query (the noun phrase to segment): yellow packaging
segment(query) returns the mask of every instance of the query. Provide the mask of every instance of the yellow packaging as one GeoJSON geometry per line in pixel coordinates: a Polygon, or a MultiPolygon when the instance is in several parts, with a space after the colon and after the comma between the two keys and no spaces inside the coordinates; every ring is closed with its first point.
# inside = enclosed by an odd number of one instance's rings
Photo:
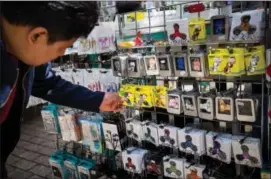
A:
{"type": "Polygon", "coordinates": [[[195,19],[196,18],[189,20],[189,30],[188,28],[189,32],[190,40],[195,41],[199,40],[203,40],[206,39],[206,34],[205,19],[201,18],[197,18],[195,19]]]}
{"type": "Polygon", "coordinates": [[[154,105],[157,107],[166,109],[167,108],[166,103],[166,99],[167,91],[168,89],[166,87],[162,86],[156,86],[156,88],[155,86],[153,90],[154,94],[153,92],[154,96],[154,105]]]}
{"type": "Polygon", "coordinates": [[[253,75],[264,74],[265,72],[265,61],[264,46],[256,46],[246,49],[245,50],[245,66],[247,75],[253,75]]]}
{"type": "Polygon", "coordinates": [[[208,53],[208,58],[209,74],[214,75],[220,75],[224,74],[224,69],[227,63],[227,59],[223,57],[228,54],[228,50],[224,48],[216,48],[218,49],[214,49],[210,50],[209,55],[208,53]]]}
{"type": "Polygon", "coordinates": [[[134,106],[135,90],[136,86],[134,85],[124,85],[120,88],[119,93],[119,94],[123,101],[123,105],[126,106],[132,107],[134,106]]]}
{"type": "Polygon", "coordinates": [[[245,74],[245,62],[244,55],[245,51],[244,48],[232,48],[232,52],[227,54],[223,56],[223,61],[227,62],[223,65],[223,74],[226,76],[239,76],[245,74]]]}
{"type": "Polygon", "coordinates": [[[154,106],[153,103],[153,89],[152,91],[153,87],[151,86],[139,86],[136,88],[135,95],[135,107],[150,108],[154,106]]]}

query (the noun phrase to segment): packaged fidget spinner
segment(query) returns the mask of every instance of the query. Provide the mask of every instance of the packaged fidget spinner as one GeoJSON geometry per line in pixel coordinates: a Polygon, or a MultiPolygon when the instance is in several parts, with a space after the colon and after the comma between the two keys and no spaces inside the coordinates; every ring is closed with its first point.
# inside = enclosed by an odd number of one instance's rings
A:
{"type": "Polygon", "coordinates": [[[134,147],[129,147],[131,148],[127,148],[124,152],[123,150],[122,155],[123,165],[125,170],[132,173],[136,173],[141,174],[145,168],[145,159],[144,161],[146,154],[147,156],[148,151],[143,149],[134,147]]]}
{"type": "Polygon", "coordinates": [[[193,164],[188,162],[185,162],[184,167],[184,171],[185,179],[202,179],[203,177],[203,172],[206,166],[204,165],[197,164],[193,164]]]}
{"type": "Polygon", "coordinates": [[[213,101],[215,101],[213,97],[208,97],[200,96],[197,98],[198,106],[198,114],[200,118],[204,119],[213,120],[215,116],[215,111],[214,113],[215,106],[215,102],[213,101]]]}
{"type": "Polygon", "coordinates": [[[159,145],[158,129],[158,125],[157,124],[152,122],[146,121],[143,127],[143,129],[144,137],[143,135],[144,140],[145,140],[157,146],[159,145]]]}
{"type": "Polygon", "coordinates": [[[221,161],[229,164],[231,162],[232,152],[232,134],[218,133],[210,131],[206,136],[206,141],[207,155],[213,158],[217,159],[221,161]]]}
{"type": "Polygon", "coordinates": [[[224,48],[211,48],[209,49],[208,58],[209,70],[209,74],[213,75],[217,75],[224,74],[224,69],[227,63],[227,59],[223,57],[228,54],[228,50],[224,48]]]}
{"type": "Polygon", "coordinates": [[[172,70],[173,72],[172,68],[171,59],[170,55],[160,55],[162,56],[157,56],[157,58],[159,65],[159,74],[160,76],[164,76],[165,77],[173,75],[172,74],[172,70]]]}
{"type": "Polygon", "coordinates": [[[149,174],[157,176],[163,176],[163,158],[164,154],[161,152],[157,152],[159,153],[150,153],[150,155],[146,156],[145,163],[146,168],[145,171],[146,171],[148,175],[149,174]]]}
{"type": "Polygon", "coordinates": [[[264,46],[254,46],[246,49],[245,54],[245,63],[247,75],[251,75],[264,74],[265,72],[265,51],[264,46]]]}
{"type": "Polygon", "coordinates": [[[206,73],[205,72],[205,57],[204,53],[200,53],[198,54],[190,54],[188,57],[188,62],[189,72],[191,77],[204,77],[206,73]]]}
{"type": "Polygon", "coordinates": [[[167,95],[167,91],[168,89],[166,87],[162,86],[155,86],[153,89],[153,93],[155,104],[156,107],[165,108],[167,108],[167,101],[166,99],[167,95]]]}
{"type": "Polygon", "coordinates": [[[123,101],[123,105],[126,106],[130,106],[130,107],[134,106],[135,102],[134,104],[135,100],[135,92],[136,86],[132,85],[129,85],[125,84],[127,85],[122,85],[119,91],[119,94],[123,101]]]}
{"type": "Polygon", "coordinates": [[[227,40],[229,36],[229,21],[227,16],[221,15],[217,15],[219,16],[212,16],[211,19],[211,30],[212,40],[227,40]]]}
{"type": "Polygon", "coordinates": [[[127,119],[125,122],[126,126],[126,130],[127,136],[139,142],[141,142],[144,138],[144,133],[142,131],[142,126],[143,126],[140,121],[131,119],[127,119]]]}
{"type": "Polygon", "coordinates": [[[177,76],[185,77],[188,76],[189,70],[188,72],[187,56],[186,54],[179,54],[181,55],[177,55],[173,56],[173,67],[174,75],[177,76]]]}
{"type": "Polygon", "coordinates": [[[171,178],[175,178],[182,179],[184,178],[184,159],[179,158],[175,157],[166,156],[164,157],[163,158],[164,174],[164,176],[171,178]]]}
{"type": "Polygon", "coordinates": [[[233,136],[232,145],[233,153],[235,161],[235,163],[242,165],[246,165],[252,167],[256,167],[261,168],[262,166],[262,159],[260,143],[260,139],[256,138],[247,137],[243,136],[233,136]]]}
{"type": "Polygon", "coordinates": [[[66,178],[79,178],[78,174],[77,165],[79,161],[77,158],[71,155],[66,155],[65,158],[64,163],[67,173],[68,177],[66,178]]]}
{"type": "Polygon", "coordinates": [[[219,96],[217,97],[216,98],[216,108],[215,106],[216,114],[216,118],[219,120],[229,121],[233,121],[234,119],[234,102],[232,97],[223,97],[219,96]]]}
{"type": "Polygon", "coordinates": [[[154,106],[154,100],[153,102],[154,97],[153,90],[152,91],[153,87],[151,86],[141,86],[139,87],[140,86],[136,87],[135,92],[135,99],[134,97],[135,106],[138,108],[142,107],[145,108],[150,108],[154,106]]]}
{"type": "Polygon", "coordinates": [[[237,98],[236,100],[235,98],[235,103],[237,119],[240,121],[249,122],[255,122],[256,120],[256,111],[258,104],[258,100],[254,100],[250,98],[237,98]]]}
{"type": "Polygon", "coordinates": [[[197,94],[195,93],[193,94],[184,94],[181,96],[182,100],[182,104],[184,112],[185,115],[197,117],[198,116],[197,105],[197,94]]]}
{"type": "Polygon", "coordinates": [[[151,55],[149,56],[144,56],[144,63],[146,71],[146,74],[150,76],[155,75],[159,75],[159,63],[156,56],[155,55],[151,55]]]}
{"type": "Polygon", "coordinates": [[[178,147],[177,140],[177,129],[178,129],[177,127],[165,125],[161,124],[162,125],[159,125],[158,131],[159,141],[159,145],[164,146],[170,147],[172,148],[176,148],[178,147]]]}
{"type": "Polygon", "coordinates": [[[245,52],[244,48],[228,48],[229,53],[228,54],[223,56],[225,63],[223,69],[223,75],[228,76],[239,76],[245,74],[245,61],[244,56],[245,52]]]}
{"type": "Polygon", "coordinates": [[[206,130],[195,129],[188,127],[184,127],[186,128],[180,129],[178,131],[178,143],[179,149],[180,151],[192,154],[196,154],[200,156],[206,153],[206,150],[205,145],[206,147],[205,140],[206,130]]]}
{"type": "Polygon", "coordinates": [[[177,114],[181,114],[183,112],[183,108],[181,100],[181,92],[178,90],[174,91],[169,91],[167,95],[167,111],[170,113],[177,114]]]}
{"type": "Polygon", "coordinates": [[[127,76],[127,57],[129,56],[122,55],[120,56],[118,56],[112,57],[111,62],[112,69],[113,71],[113,75],[115,76],[119,76],[117,77],[125,76],[123,77],[127,76]]]}
{"type": "Polygon", "coordinates": [[[206,34],[205,19],[201,18],[196,18],[198,19],[191,19],[189,23],[189,36],[192,41],[203,40],[207,39],[206,38],[206,34]]]}
{"type": "Polygon", "coordinates": [[[128,57],[127,58],[128,72],[128,76],[131,77],[141,77],[146,75],[146,74],[143,58],[140,54],[134,54],[128,57]]]}

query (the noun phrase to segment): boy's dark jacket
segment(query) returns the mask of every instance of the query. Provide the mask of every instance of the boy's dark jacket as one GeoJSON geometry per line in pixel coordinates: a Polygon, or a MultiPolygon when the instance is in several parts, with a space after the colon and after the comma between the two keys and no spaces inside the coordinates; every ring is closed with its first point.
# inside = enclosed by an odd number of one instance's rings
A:
{"type": "MultiPolygon", "coordinates": [[[[47,100],[53,103],[67,106],[83,110],[97,112],[99,111],[99,107],[102,101],[104,96],[104,92],[93,92],[84,87],[73,84],[64,80],[60,76],[56,76],[54,71],[52,71],[50,62],[46,64],[38,67],[34,67],[28,66],[27,72],[23,75],[22,88],[24,90],[22,99],[22,108],[25,108],[31,95],[47,100]]],[[[10,58],[2,42],[0,42],[0,80],[0,112],[5,105],[8,99],[17,78],[17,68],[14,63],[10,58]]],[[[22,114],[18,114],[19,119],[22,114]]],[[[17,112],[15,111],[9,111],[12,112],[17,112]]]]}

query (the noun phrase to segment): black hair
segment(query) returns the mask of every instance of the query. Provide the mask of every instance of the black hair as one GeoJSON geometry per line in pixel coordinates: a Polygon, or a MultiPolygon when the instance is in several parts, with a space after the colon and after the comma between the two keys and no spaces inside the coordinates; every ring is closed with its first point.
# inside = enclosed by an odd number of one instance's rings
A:
{"type": "Polygon", "coordinates": [[[86,36],[92,31],[98,20],[99,14],[99,10],[98,5],[96,1],[45,1],[11,2],[6,1],[1,3],[1,16],[5,19],[10,23],[14,25],[28,26],[33,27],[42,27],[46,28],[49,34],[49,38],[48,43],[53,43],[60,40],[69,40],[73,38],[77,38],[82,36],[86,36]]]}
{"type": "Polygon", "coordinates": [[[172,26],[175,27],[179,28],[179,24],[176,23],[172,26]]]}

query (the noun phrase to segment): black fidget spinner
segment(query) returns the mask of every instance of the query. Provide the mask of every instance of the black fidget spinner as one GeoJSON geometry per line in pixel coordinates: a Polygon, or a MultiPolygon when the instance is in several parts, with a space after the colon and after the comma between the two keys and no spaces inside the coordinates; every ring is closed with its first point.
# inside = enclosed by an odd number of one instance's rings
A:
{"type": "Polygon", "coordinates": [[[151,140],[150,141],[155,143],[155,138],[151,136],[151,130],[148,126],[147,128],[147,133],[145,133],[146,140],[147,139],[151,140]]]}
{"type": "Polygon", "coordinates": [[[224,153],[221,149],[221,144],[217,141],[216,141],[214,137],[213,142],[213,147],[210,147],[209,150],[210,154],[213,155],[218,155],[220,159],[221,158],[222,160],[226,160],[227,156],[226,157],[225,151],[224,153]]]}
{"type": "Polygon", "coordinates": [[[162,136],[160,137],[160,141],[163,143],[168,142],[172,145],[176,144],[175,143],[175,140],[170,137],[170,131],[167,129],[165,129],[164,132],[164,136],[162,136]]]}
{"type": "Polygon", "coordinates": [[[252,156],[249,154],[249,150],[248,146],[244,145],[241,145],[241,149],[243,152],[243,154],[237,154],[236,156],[237,160],[242,161],[245,159],[249,159],[247,160],[251,161],[252,164],[258,164],[258,162],[259,162],[257,158],[252,156]]]}
{"type": "Polygon", "coordinates": [[[192,137],[190,135],[186,135],[185,138],[186,141],[181,143],[181,147],[185,149],[190,148],[195,152],[197,152],[198,148],[197,150],[197,146],[192,143],[192,137]]]}
{"type": "Polygon", "coordinates": [[[134,134],[134,130],[133,125],[130,124],[129,127],[130,125],[130,129],[128,130],[127,131],[128,136],[136,138],[138,138],[138,136],[135,132],[134,134]]]}

